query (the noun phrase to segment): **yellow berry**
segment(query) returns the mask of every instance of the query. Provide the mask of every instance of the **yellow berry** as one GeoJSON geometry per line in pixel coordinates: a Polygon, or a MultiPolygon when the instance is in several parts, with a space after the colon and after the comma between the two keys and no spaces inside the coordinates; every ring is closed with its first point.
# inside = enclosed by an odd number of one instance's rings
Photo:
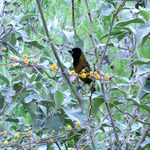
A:
{"type": "Polygon", "coordinates": [[[88,76],[93,77],[93,71],[90,71],[90,75],[88,76]]]}
{"type": "Polygon", "coordinates": [[[13,56],[13,55],[9,58],[16,60],[20,59],[16,56],[13,56]]]}
{"type": "Polygon", "coordinates": [[[17,60],[20,59],[16,56],[15,55],[13,59],[15,60],[17,60]]]}
{"type": "Polygon", "coordinates": [[[32,134],[32,132],[30,131],[28,131],[28,134],[32,134]]]}
{"type": "Polygon", "coordinates": [[[110,79],[109,75],[105,75],[105,77],[108,81],[110,79]]]}
{"type": "Polygon", "coordinates": [[[96,75],[99,73],[95,72],[93,73],[96,75]]]}
{"type": "Polygon", "coordinates": [[[14,139],[10,140],[13,142],[16,142],[16,140],[14,139]]]}
{"type": "Polygon", "coordinates": [[[24,61],[24,63],[28,64],[29,62],[29,60],[25,58],[24,61]]]}
{"type": "Polygon", "coordinates": [[[9,66],[12,67],[13,67],[13,63],[10,63],[9,66]]]}
{"type": "Polygon", "coordinates": [[[0,126],[2,123],[2,121],[0,121],[0,126]]]}
{"type": "Polygon", "coordinates": [[[80,122],[78,120],[76,123],[77,126],[80,126],[80,122]]]}
{"type": "Polygon", "coordinates": [[[55,64],[53,64],[54,69],[57,68],[57,65],[55,64]]]}
{"type": "Polygon", "coordinates": [[[54,143],[54,140],[52,139],[49,141],[52,143],[54,143]]]}
{"type": "Polygon", "coordinates": [[[37,64],[39,62],[36,60],[32,63],[37,64]]]}
{"type": "Polygon", "coordinates": [[[7,50],[6,47],[3,47],[2,50],[5,51],[7,50]]]}
{"type": "Polygon", "coordinates": [[[49,67],[51,68],[49,69],[54,70],[54,66],[53,65],[49,67]]]}
{"type": "Polygon", "coordinates": [[[75,72],[73,69],[71,72],[74,76],[75,72]]]}
{"type": "Polygon", "coordinates": [[[8,144],[8,141],[4,141],[4,144],[8,144]]]}
{"type": "Polygon", "coordinates": [[[23,54],[23,58],[27,58],[28,57],[27,54],[23,54]]]}
{"type": "Polygon", "coordinates": [[[7,135],[7,131],[3,131],[3,135],[7,135]]]}
{"type": "Polygon", "coordinates": [[[15,55],[14,57],[13,55],[9,58],[14,59],[15,55]]]}
{"type": "Polygon", "coordinates": [[[15,134],[14,136],[15,138],[19,138],[19,134],[15,134]]]}
{"type": "Polygon", "coordinates": [[[106,74],[102,73],[100,74],[103,76],[106,74]]]}
{"type": "Polygon", "coordinates": [[[67,130],[71,130],[72,128],[69,124],[67,127],[67,130]]]}
{"type": "Polygon", "coordinates": [[[86,78],[86,73],[82,73],[81,76],[83,79],[86,78]]]}
{"type": "Polygon", "coordinates": [[[96,74],[98,75],[95,75],[96,80],[97,79],[100,79],[100,75],[96,74]]]}

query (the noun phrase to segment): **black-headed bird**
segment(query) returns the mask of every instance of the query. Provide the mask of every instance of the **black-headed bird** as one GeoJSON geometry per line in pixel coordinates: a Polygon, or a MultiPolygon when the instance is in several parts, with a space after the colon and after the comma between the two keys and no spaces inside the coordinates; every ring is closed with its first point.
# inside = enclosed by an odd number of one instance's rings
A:
{"type": "MultiPolygon", "coordinates": [[[[73,58],[73,65],[74,69],[77,74],[82,75],[80,74],[85,73],[87,75],[86,78],[82,78],[80,75],[80,78],[85,84],[90,84],[93,80],[89,77],[90,71],[91,71],[90,66],[85,57],[81,49],[79,48],[74,48],[70,50],[67,52],[71,53],[71,54],[73,58]]],[[[96,91],[95,90],[94,86],[92,91],[96,91]]]]}

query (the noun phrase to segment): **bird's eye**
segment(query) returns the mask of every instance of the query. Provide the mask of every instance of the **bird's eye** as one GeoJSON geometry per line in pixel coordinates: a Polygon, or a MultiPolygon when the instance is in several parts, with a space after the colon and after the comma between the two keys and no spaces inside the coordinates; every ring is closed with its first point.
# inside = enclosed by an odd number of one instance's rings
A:
{"type": "Polygon", "coordinates": [[[67,51],[72,54],[73,54],[73,51],[71,50],[67,51]]]}

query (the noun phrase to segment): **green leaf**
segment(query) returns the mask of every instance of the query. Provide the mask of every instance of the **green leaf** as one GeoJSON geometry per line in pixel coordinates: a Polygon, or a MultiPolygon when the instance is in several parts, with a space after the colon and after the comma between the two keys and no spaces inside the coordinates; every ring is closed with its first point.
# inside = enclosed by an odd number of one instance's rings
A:
{"type": "Polygon", "coordinates": [[[11,96],[15,95],[15,91],[13,89],[6,87],[2,90],[2,95],[5,96],[11,96]]]}
{"type": "Polygon", "coordinates": [[[4,121],[7,121],[17,123],[19,122],[19,119],[17,118],[9,118],[11,117],[8,118],[4,121]]]}
{"type": "Polygon", "coordinates": [[[10,115],[9,114],[15,107],[18,103],[14,103],[10,105],[9,106],[5,112],[4,114],[6,115],[10,115]]]}
{"type": "Polygon", "coordinates": [[[20,23],[27,19],[31,17],[36,16],[35,14],[27,14],[25,15],[20,19],[19,23],[20,23]]]}
{"type": "Polygon", "coordinates": [[[120,41],[124,38],[127,33],[125,32],[120,33],[122,34],[117,35],[118,42],[119,41],[120,41]]]}
{"type": "Polygon", "coordinates": [[[64,97],[62,93],[58,90],[54,93],[54,99],[57,107],[61,105],[64,99],[64,97]]]}
{"type": "Polygon", "coordinates": [[[17,39],[19,40],[23,40],[24,42],[29,39],[28,35],[27,34],[24,30],[19,30],[17,31],[20,36],[19,35],[17,39]]]}
{"type": "Polygon", "coordinates": [[[42,88],[42,84],[39,80],[39,82],[36,82],[35,85],[38,89],[41,89],[42,88]]]}
{"type": "Polygon", "coordinates": [[[138,42],[143,45],[149,36],[150,34],[150,25],[141,25],[143,26],[139,26],[136,31],[136,36],[137,42],[138,42]]]}
{"type": "Polygon", "coordinates": [[[61,121],[59,117],[60,116],[49,116],[46,118],[45,127],[50,130],[49,131],[51,134],[52,130],[55,130],[55,133],[56,135],[61,128],[61,121]]]}
{"type": "Polygon", "coordinates": [[[3,108],[5,100],[3,95],[0,93],[0,110],[3,108]]]}
{"type": "Polygon", "coordinates": [[[26,74],[28,78],[29,83],[32,83],[36,78],[36,74],[34,73],[35,74],[30,74],[26,73],[26,74]]]}
{"type": "Polygon", "coordinates": [[[86,121],[87,120],[87,116],[79,109],[71,109],[67,108],[69,109],[66,108],[64,109],[62,110],[64,110],[68,117],[69,118],[73,121],[80,121],[78,120],[86,121]]]}
{"type": "Polygon", "coordinates": [[[47,113],[47,108],[45,106],[41,105],[39,105],[39,106],[45,115],[46,117],[47,113]]]}
{"type": "Polygon", "coordinates": [[[150,79],[149,77],[146,81],[145,85],[143,90],[145,91],[143,92],[150,93],[150,79]]]}
{"type": "Polygon", "coordinates": [[[24,100],[25,103],[29,103],[33,100],[37,100],[39,103],[42,99],[43,100],[39,95],[35,94],[30,94],[32,95],[27,96],[24,100]]]}
{"type": "Polygon", "coordinates": [[[114,6],[111,4],[106,3],[103,7],[102,12],[101,10],[101,15],[105,16],[109,16],[112,15],[113,9],[114,11],[114,6]]]}
{"type": "Polygon", "coordinates": [[[1,92],[2,96],[4,96],[4,98],[7,103],[11,103],[12,101],[12,96],[15,95],[16,92],[12,89],[10,88],[4,87],[6,88],[3,88],[1,92]]]}
{"type": "Polygon", "coordinates": [[[14,32],[13,34],[12,32],[10,41],[11,45],[15,46],[16,44],[16,36],[14,32]]]}
{"type": "MultiPolygon", "coordinates": [[[[147,148],[149,148],[150,148],[150,138],[148,136],[146,140],[145,138],[145,140],[142,144],[141,142],[141,145],[140,145],[143,150],[147,148]]],[[[147,150],[148,150],[149,149],[147,149],[147,150]]]]}
{"type": "Polygon", "coordinates": [[[98,109],[99,111],[99,107],[103,102],[104,104],[104,99],[102,95],[100,95],[94,98],[93,99],[92,112],[92,114],[97,113],[98,109]]]}
{"type": "Polygon", "coordinates": [[[116,90],[120,92],[124,95],[125,99],[128,95],[127,92],[116,86],[114,86],[110,88],[109,91],[110,91],[116,90]]]}
{"type": "Polygon", "coordinates": [[[21,72],[15,76],[12,80],[11,82],[14,83],[12,82],[18,81],[20,77],[25,76],[26,76],[26,73],[21,72]]]}
{"type": "Polygon", "coordinates": [[[38,125],[37,124],[37,115],[36,117],[34,106],[33,107],[32,103],[23,103],[23,106],[26,108],[30,115],[32,119],[33,129],[36,129],[38,125]]]}
{"type": "Polygon", "coordinates": [[[145,58],[141,58],[139,59],[138,59],[131,63],[130,65],[137,65],[146,64],[150,64],[150,59],[145,58]]]}
{"type": "MultiPolygon", "coordinates": [[[[116,36],[114,37],[118,36],[118,40],[121,40],[124,35],[125,34],[129,33],[129,34],[133,33],[133,31],[131,27],[127,27],[121,26],[122,27],[118,26],[115,26],[112,31],[110,35],[112,36],[116,36]],[[122,34],[123,34],[123,35],[122,36],[122,34]]],[[[101,37],[99,38],[101,39],[109,37],[108,36],[108,34],[106,34],[101,37]]]]}
{"type": "Polygon", "coordinates": [[[41,44],[37,41],[33,40],[25,40],[25,43],[29,44],[38,48],[41,49],[45,48],[45,46],[41,44]]]}
{"type": "Polygon", "coordinates": [[[11,80],[11,76],[7,69],[4,67],[3,68],[3,73],[5,77],[9,80],[10,83],[11,80]]]}
{"type": "Polygon", "coordinates": [[[143,10],[139,10],[139,13],[143,15],[144,19],[147,21],[149,21],[150,17],[150,13],[147,11],[143,10]]]}
{"type": "Polygon", "coordinates": [[[143,23],[144,25],[145,21],[143,19],[137,18],[132,19],[128,18],[125,18],[115,24],[114,26],[125,26],[132,23],[143,23]]]}
{"type": "Polygon", "coordinates": [[[150,73],[150,65],[144,65],[140,67],[137,71],[136,75],[137,77],[147,73],[150,73]]]}
{"type": "Polygon", "coordinates": [[[142,104],[134,103],[134,105],[139,107],[143,109],[148,111],[149,113],[150,111],[150,104],[142,104]]]}
{"type": "Polygon", "coordinates": [[[72,32],[74,31],[70,32],[63,30],[63,34],[64,33],[66,37],[69,42],[72,42],[74,36],[74,32],[72,32]]]}
{"type": "Polygon", "coordinates": [[[9,81],[4,75],[0,74],[0,79],[4,81],[8,84],[9,84],[9,81]]]}

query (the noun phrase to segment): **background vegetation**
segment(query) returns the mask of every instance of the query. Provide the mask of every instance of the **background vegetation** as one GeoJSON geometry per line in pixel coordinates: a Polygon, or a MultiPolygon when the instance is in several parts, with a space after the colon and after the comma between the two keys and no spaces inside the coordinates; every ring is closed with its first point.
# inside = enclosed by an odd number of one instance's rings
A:
{"type": "Polygon", "coordinates": [[[149,38],[150,34],[150,5],[149,1],[143,0],[131,1],[119,0],[115,1],[105,0],[52,0],[35,0],[20,0],[16,1],[13,0],[9,1],[1,1],[0,6],[0,109],[0,149],[12,149],[67,150],[78,149],[87,150],[107,150],[112,149],[127,150],[150,149],[150,136],[149,132],[150,126],[150,46],[149,38]],[[101,79],[94,79],[96,92],[91,94],[90,86],[86,85],[77,91],[77,86],[82,85],[82,81],[77,79],[73,74],[72,58],[67,51],[74,47],[80,47],[83,51],[93,71],[97,71],[101,79]]]}

